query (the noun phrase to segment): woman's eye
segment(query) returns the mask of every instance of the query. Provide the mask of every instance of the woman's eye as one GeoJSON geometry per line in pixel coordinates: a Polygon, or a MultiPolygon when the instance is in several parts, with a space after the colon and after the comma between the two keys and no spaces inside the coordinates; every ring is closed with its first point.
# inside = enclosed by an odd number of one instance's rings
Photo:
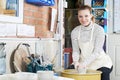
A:
{"type": "Polygon", "coordinates": [[[82,16],[79,16],[79,18],[82,18],[82,16]]]}
{"type": "Polygon", "coordinates": [[[88,17],[88,15],[85,15],[85,17],[88,17]]]}

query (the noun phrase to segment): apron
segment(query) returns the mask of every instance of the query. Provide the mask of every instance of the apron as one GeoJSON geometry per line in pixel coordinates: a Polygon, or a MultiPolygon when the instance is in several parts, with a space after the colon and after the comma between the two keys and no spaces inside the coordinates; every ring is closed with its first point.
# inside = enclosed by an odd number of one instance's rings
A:
{"type": "MultiPolygon", "coordinates": [[[[79,61],[80,63],[83,62],[88,58],[89,58],[89,56],[93,53],[94,45],[92,42],[93,35],[94,29],[94,25],[93,25],[90,36],[90,40],[87,42],[82,42],[80,39],[80,32],[79,30],[78,42],[80,50],[81,50],[80,59],[79,61]]],[[[107,67],[111,68],[112,64],[112,62],[108,55],[106,55],[104,51],[102,51],[98,54],[101,54],[96,58],[98,59],[96,59],[91,63],[87,66],[87,69],[91,69],[96,70],[99,68],[105,66],[103,67],[107,67]]],[[[81,26],[80,29],[81,31],[81,26]]]]}

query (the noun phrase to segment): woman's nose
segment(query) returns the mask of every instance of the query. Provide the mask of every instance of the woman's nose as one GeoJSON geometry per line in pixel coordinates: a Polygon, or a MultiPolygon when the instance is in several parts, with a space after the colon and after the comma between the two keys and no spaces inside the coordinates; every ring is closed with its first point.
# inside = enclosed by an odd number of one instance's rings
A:
{"type": "Polygon", "coordinates": [[[82,21],[85,21],[85,17],[84,18],[83,16],[82,21]]]}

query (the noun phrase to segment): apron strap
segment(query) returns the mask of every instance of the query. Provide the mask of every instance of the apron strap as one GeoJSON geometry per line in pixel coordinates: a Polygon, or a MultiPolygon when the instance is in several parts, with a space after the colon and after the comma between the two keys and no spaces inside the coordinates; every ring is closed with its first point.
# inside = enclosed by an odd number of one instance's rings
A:
{"type": "Polygon", "coordinates": [[[81,25],[78,31],[78,41],[80,39],[80,35],[81,25]]]}
{"type": "Polygon", "coordinates": [[[92,41],[93,37],[94,27],[94,23],[92,29],[91,33],[90,42],[92,41]]]}

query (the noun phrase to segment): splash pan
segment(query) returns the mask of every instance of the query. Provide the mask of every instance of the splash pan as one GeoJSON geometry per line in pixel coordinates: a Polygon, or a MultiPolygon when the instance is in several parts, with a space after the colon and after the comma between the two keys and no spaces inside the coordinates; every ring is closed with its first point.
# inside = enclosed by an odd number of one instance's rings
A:
{"type": "Polygon", "coordinates": [[[77,70],[72,69],[69,69],[65,70],[61,72],[61,76],[75,79],[76,80],[101,80],[101,73],[103,72],[99,71],[91,70],[87,70],[87,71],[85,74],[81,74],[76,71],[77,70]]]}

